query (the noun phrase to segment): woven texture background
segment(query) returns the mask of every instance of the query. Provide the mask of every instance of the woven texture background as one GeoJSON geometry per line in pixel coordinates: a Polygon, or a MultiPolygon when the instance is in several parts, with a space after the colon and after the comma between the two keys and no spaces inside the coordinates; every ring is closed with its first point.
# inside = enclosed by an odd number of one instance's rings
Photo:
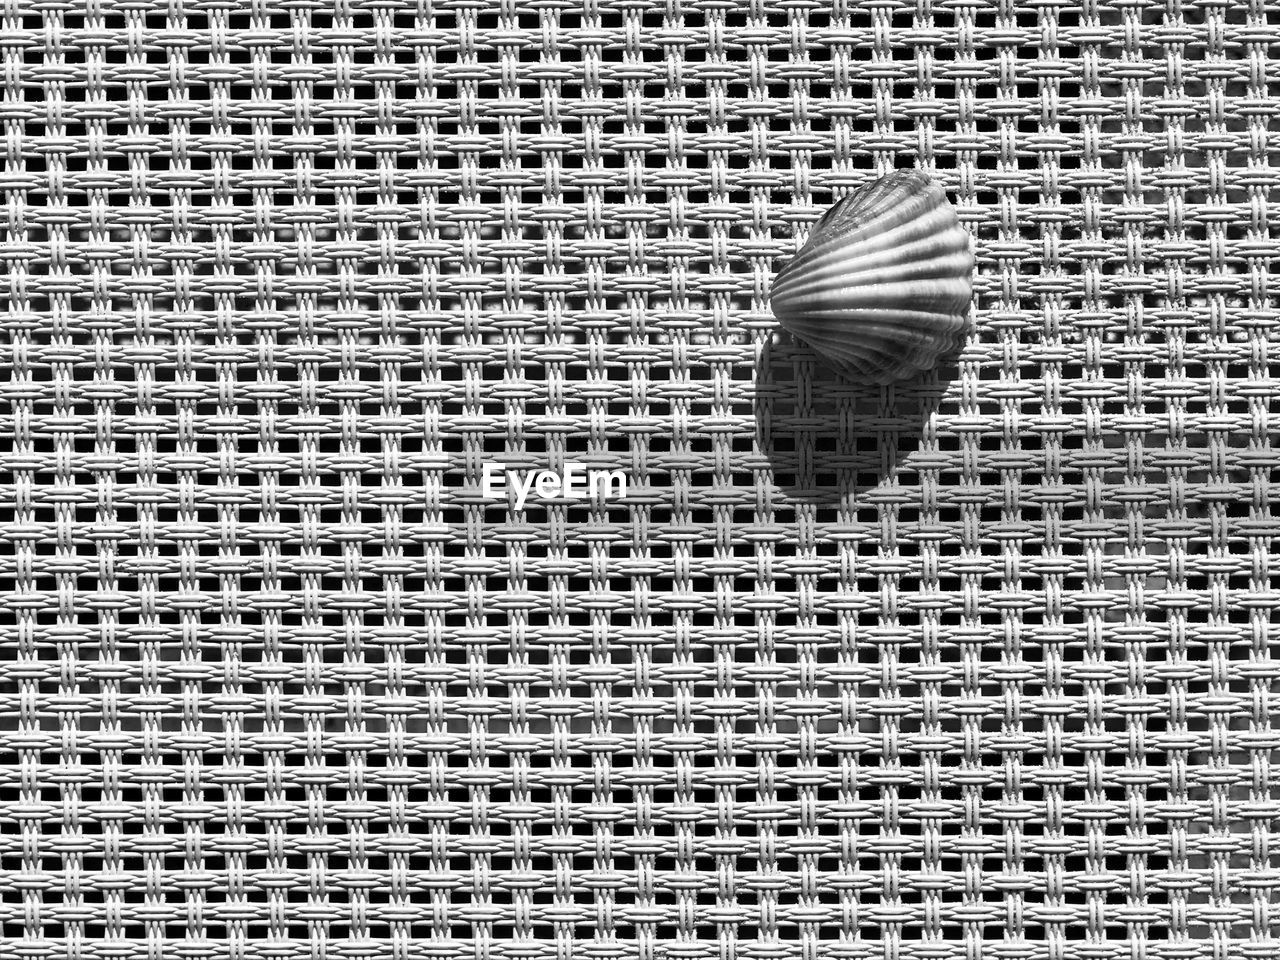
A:
{"type": "Polygon", "coordinates": [[[1280,598],[1272,507],[1278,350],[1276,290],[1280,9],[1273,2],[629,2],[8,0],[1,15],[0,277],[0,956],[20,958],[1076,958],[1271,958],[1278,952],[1273,620],[1280,598]],[[768,279],[834,197],[890,168],[917,165],[945,184],[976,244],[975,331],[961,354],[935,374],[884,390],[832,380],[806,348],[779,337],[767,308],[768,279]],[[532,468],[572,460],[630,472],[626,499],[511,505],[481,501],[476,480],[485,460],[532,468]]]}

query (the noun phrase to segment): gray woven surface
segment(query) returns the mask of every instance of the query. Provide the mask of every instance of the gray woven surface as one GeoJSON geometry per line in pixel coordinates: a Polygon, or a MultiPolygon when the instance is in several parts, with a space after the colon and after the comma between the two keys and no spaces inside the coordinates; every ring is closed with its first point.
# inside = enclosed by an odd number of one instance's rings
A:
{"type": "Polygon", "coordinates": [[[1280,591],[1271,550],[1277,348],[1276,287],[1280,9],[1269,3],[623,3],[7,2],[3,8],[0,414],[0,957],[282,958],[1274,958],[1278,950],[1273,632],[1280,591]],[[976,239],[976,331],[952,368],[888,391],[832,382],[804,348],[778,340],[764,300],[769,277],[830,200],[878,172],[915,163],[943,181],[976,239]],[[475,496],[482,461],[544,466],[568,459],[632,471],[625,502],[539,506],[518,517],[475,496]]]}

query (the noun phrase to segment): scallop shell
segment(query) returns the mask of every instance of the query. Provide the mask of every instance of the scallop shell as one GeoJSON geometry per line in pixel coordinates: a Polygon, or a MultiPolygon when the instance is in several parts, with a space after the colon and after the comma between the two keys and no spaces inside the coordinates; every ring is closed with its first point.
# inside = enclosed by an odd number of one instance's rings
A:
{"type": "Polygon", "coordinates": [[[898,171],[854,190],[820,217],[803,247],[775,277],[770,296],[772,309],[781,325],[813,348],[824,362],[846,377],[881,384],[916,375],[959,347],[967,332],[974,262],[967,234],[942,189],[919,171],[898,171]]]}

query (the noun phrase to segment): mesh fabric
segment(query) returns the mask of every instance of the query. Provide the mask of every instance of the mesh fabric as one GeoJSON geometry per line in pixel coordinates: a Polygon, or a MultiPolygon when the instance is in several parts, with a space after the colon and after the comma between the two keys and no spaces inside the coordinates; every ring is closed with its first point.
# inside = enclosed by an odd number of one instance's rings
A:
{"type": "Polygon", "coordinates": [[[1273,623],[1280,593],[1272,552],[1277,376],[1277,7],[1271,2],[631,2],[9,0],[2,7],[0,426],[0,957],[279,958],[1216,958],[1278,955],[1273,623]],[[831,377],[808,348],[779,336],[767,308],[768,280],[828,205],[871,176],[920,166],[953,196],[978,256],[973,333],[955,358],[928,376],[882,389],[831,377]],[[481,497],[482,465],[558,469],[568,460],[629,473],[626,498],[530,502],[524,511],[481,497]]]}

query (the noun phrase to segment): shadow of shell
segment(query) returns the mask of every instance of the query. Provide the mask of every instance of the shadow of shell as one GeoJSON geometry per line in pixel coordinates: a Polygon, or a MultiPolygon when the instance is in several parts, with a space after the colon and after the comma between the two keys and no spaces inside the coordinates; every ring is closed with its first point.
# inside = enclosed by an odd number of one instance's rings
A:
{"type": "Polygon", "coordinates": [[[809,503],[853,505],[895,476],[904,460],[918,450],[955,372],[955,352],[940,359],[939,365],[914,377],[883,385],[850,380],[827,367],[811,348],[783,332],[777,339],[762,342],[757,358],[754,403],[756,442],[771,466],[774,484],[787,499],[809,503]]]}

